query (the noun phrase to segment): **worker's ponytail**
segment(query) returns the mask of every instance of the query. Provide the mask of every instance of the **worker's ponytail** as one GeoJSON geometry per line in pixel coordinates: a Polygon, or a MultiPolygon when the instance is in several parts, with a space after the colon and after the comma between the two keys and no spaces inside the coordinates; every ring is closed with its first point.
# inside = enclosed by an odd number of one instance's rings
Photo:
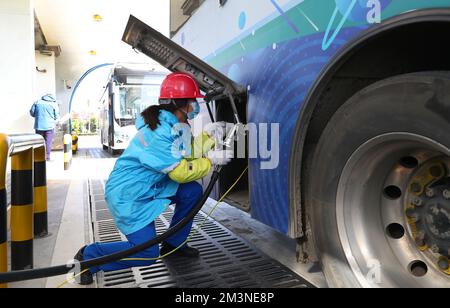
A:
{"type": "Polygon", "coordinates": [[[145,123],[149,126],[152,131],[156,130],[160,124],[160,120],[159,117],[162,110],[164,110],[173,113],[180,108],[184,107],[188,104],[187,100],[173,100],[169,102],[167,101],[161,101],[159,105],[151,106],[144,110],[141,114],[144,119],[145,123]]]}
{"type": "Polygon", "coordinates": [[[156,130],[157,128],[160,124],[159,116],[162,109],[161,106],[155,105],[157,106],[151,106],[144,110],[141,115],[144,119],[145,123],[149,126],[151,130],[156,130]]]}

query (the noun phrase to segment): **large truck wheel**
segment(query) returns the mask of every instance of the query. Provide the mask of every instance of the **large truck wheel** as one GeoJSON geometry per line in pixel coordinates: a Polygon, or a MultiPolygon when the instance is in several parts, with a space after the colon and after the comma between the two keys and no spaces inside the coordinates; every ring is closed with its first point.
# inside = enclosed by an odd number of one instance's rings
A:
{"type": "Polygon", "coordinates": [[[379,82],[363,90],[350,99],[332,118],[317,145],[306,185],[306,200],[310,211],[315,245],[323,266],[325,275],[331,287],[450,287],[450,72],[428,72],[400,76],[379,82]]]}

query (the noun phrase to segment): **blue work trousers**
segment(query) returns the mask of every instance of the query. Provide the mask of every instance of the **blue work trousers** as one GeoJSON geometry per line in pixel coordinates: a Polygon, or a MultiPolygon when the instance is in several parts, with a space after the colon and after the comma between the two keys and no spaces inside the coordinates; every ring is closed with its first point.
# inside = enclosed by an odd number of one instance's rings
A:
{"type": "MultiPolygon", "coordinates": [[[[112,254],[126,250],[155,238],[157,235],[154,221],[150,225],[134,233],[127,236],[128,242],[104,243],[95,243],[86,247],[84,254],[84,260],[89,260],[112,254]]],[[[201,198],[203,194],[203,190],[200,184],[196,182],[180,185],[176,195],[171,200],[175,207],[175,211],[171,223],[171,228],[182,220],[188,214],[201,198]]],[[[89,269],[94,274],[100,271],[108,272],[137,267],[150,266],[157,261],[150,260],[146,261],[120,261],[89,269]]],[[[170,246],[177,247],[187,240],[192,228],[192,221],[176,234],[166,241],[170,246]]],[[[154,259],[159,257],[159,244],[128,258],[149,259],[154,259]]]]}

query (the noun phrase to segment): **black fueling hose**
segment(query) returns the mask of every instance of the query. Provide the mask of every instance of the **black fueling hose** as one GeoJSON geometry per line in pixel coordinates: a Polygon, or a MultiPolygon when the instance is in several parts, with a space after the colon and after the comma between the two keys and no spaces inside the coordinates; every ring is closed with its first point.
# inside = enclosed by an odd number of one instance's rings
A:
{"type": "MultiPolygon", "coordinates": [[[[191,211],[186,217],[173,227],[169,229],[164,233],[145,243],[136,246],[130,249],[120,252],[102,257],[81,262],[80,265],[82,270],[115,262],[127,258],[161,243],[174,235],[189,223],[200,211],[208,199],[219,177],[221,169],[219,168],[213,172],[210,182],[202,197],[191,211]]],[[[63,275],[68,273],[75,268],[75,265],[61,265],[52,267],[37,269],[17,271],[0,274],[0,283],[8,283],[45,278],[63,275]]]]}

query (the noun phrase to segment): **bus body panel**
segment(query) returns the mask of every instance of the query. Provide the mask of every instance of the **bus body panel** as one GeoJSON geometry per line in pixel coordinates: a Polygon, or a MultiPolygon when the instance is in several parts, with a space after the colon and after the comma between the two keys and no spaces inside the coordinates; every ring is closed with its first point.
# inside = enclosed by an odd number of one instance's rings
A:
{"type": "Polygon", "coordinates": [[[289,165],[294,129],[305,100],[314,83],[333,57],[351,41],[372,26],[374,9],[378,4],[382,10],[381,19],[385,20],[410,11],[431,8],[449,8],[450,4],[448,0],[378,0],[330,0],[310,1],[296,0],[292,1],[260,0],[256,1],[229,1],[222,7],[218,7],[216,1],[206,1],[173,38],[180,45],[201,58],[239,84],[247,86],[249,90],[248,105],[248,122],[258,125],[276,123],[280,124],[279,164],[277,168],[269,170],[260,169],[264,158],[250,159],[249,165],[250,169],[249,177],[252,217],[281,232],[293,236],[290,226],[297,217],[290,217],[289,204],[289,165]],[[221,27],[205,26],[209,24],[221,27]]]}

